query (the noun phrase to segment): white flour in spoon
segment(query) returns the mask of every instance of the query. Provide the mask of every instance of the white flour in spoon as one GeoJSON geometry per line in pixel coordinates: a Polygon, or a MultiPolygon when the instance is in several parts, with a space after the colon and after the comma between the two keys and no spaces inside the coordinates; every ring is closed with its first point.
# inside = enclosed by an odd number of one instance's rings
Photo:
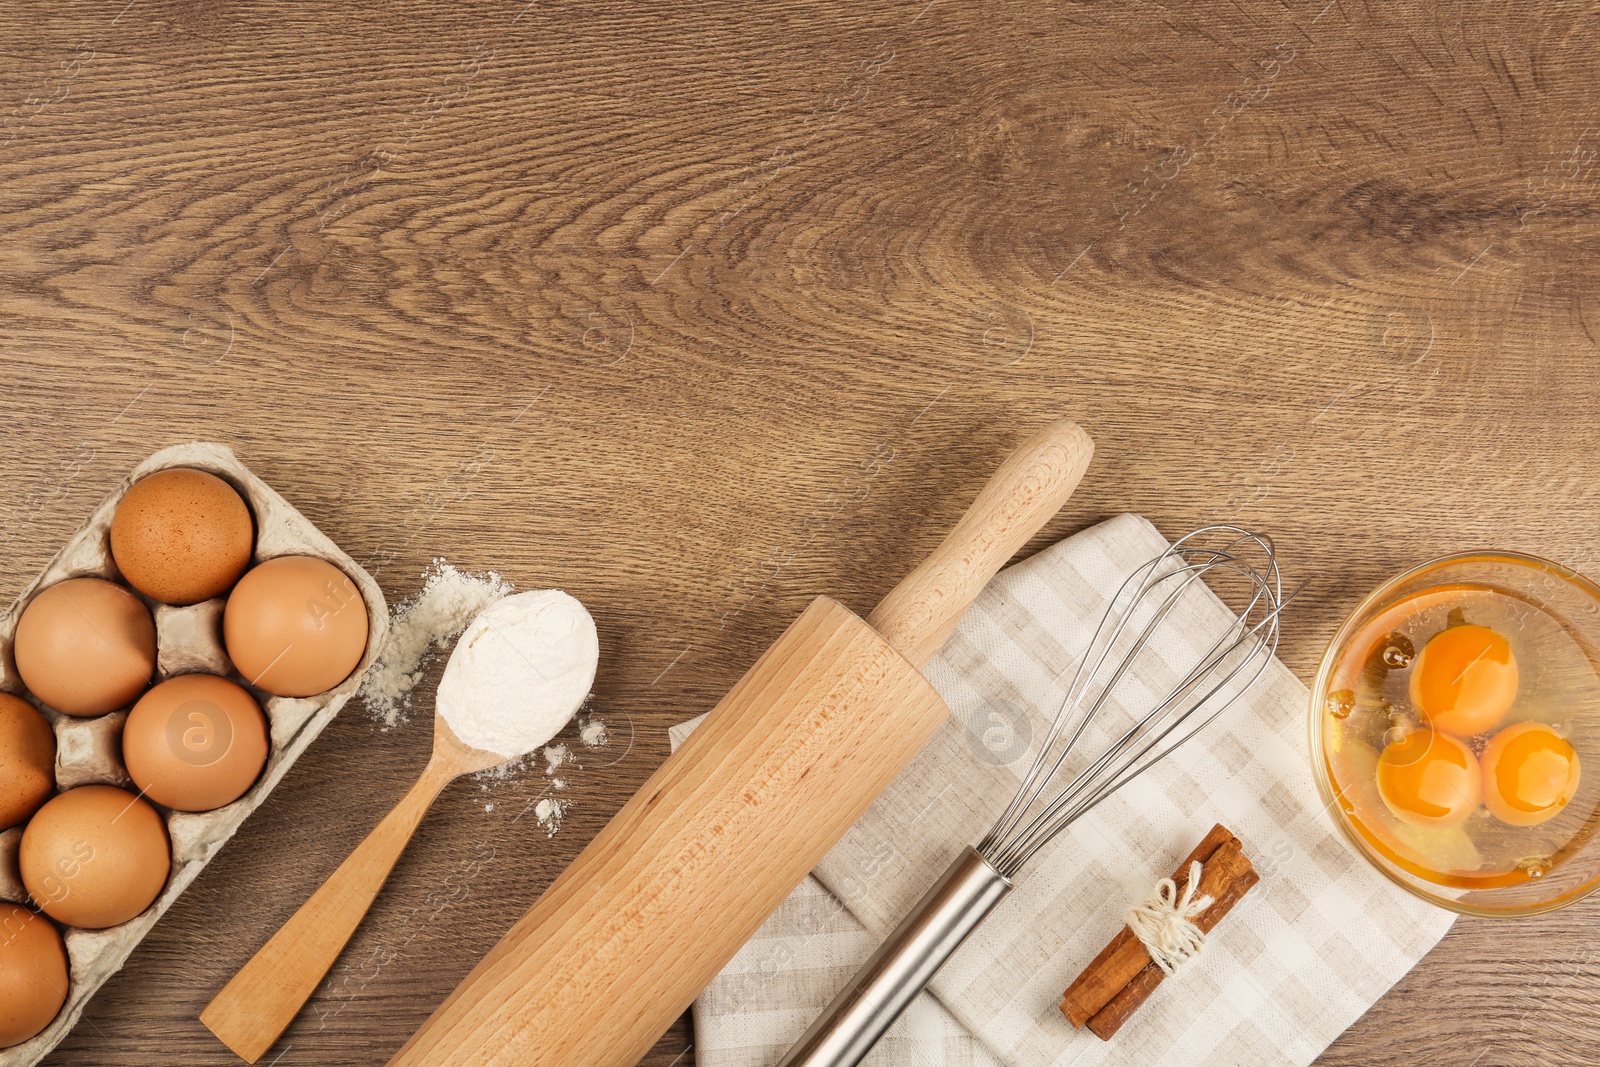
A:
{"type": "Polygon", "coordinates": [[[511,758],[527,755],[553,738],[570,720],[591,690],[598,661],[598,637],[593,619],[578,600],[556,589],[513,594],[490,605],[469,623],[457,643],[438,688],[436,709],[457,739],[470,747],[511,758]]]}

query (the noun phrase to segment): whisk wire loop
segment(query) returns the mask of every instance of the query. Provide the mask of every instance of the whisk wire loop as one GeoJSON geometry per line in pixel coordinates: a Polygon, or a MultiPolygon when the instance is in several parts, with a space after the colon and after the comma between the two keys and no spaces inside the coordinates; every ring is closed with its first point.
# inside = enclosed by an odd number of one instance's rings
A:
{"type": "Polygon", "coordinates": [[[1121,583],[1078,660],[1059,707],[1015,796],[977,849],[1004,875],[1011,878],[1046,843],[1144,770],[1166,756],[1215,719],[1260,677],[1276,650],[1284,598],[1274,545],[1269,538],[1232,525],[1203,527],[1174,542],[1166,552],[1139,567],[1121,583]],[[1246,585],[1243,608],[1221,632],[1162,694],[1122,693],[1134,667],[1144,656],[1155,655],[1171,668],[1158,646],[1160,628],[1208,576],[1246,585]],[[1130,715],[1131,723],[1058,788],[1054,786],[1095,723],[1115,708],[1127,714],[1141,696],[1143,710],[1130,715]]]}

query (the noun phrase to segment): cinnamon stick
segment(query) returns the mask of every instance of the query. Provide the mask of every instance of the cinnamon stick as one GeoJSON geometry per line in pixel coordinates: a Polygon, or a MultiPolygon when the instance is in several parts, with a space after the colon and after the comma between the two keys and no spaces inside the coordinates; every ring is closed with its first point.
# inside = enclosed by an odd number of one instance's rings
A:
{"type": "MultiPolygon", "coordinates": [[[[1074,1027],[1081,1028],[1136,976],[1151,960],[1145,947],[1125,925],[1104,949],[1065,991],[1060,1009],[1074,1027]]],[[[1221,846],[1231,841],[1237,846],[1237,838],[1220,823],[1213,826],[1204,839],[1183,860],[1172,876],[1180,893],[1187,883],[1189,870],[1193,862],[1207,863],[1221,846]]]]}
{"type": "MultiPolygon", "coordinates": [[[[1103,1040],[1109,1040],[1167,976],[1157,964],[1150,962],[1136,976],[1087,1022],[1088,1029],[1103,1040]]],[[[1194,920],[1196,926],[1207,934],[1259,880],[1259,875],[1247,862],[1245,867],[1221,893],[1215,897],[1215,902],[1194,920]]],[[[1205,891],[1204,873],[1201,880],[1201,891],[1205,891]]]]}
{"type": "Polygon", "coordinates": [[[1143,969],[1098,1012],[1087,1021],[1087,1028],[1102,1040],[1110,1040],[1136,1008],[1142,1004],[1166,976],[1160,967],[1152,962],[1143,969]]]}
{"type": "MultiPolygon", "coordinates": [[[[1083,1027],[1090,1017],[1106,1005],[1150,960],[1148,950],[1125,925],[1106,947],[1064,993],[1061,1010],[1075,1027],[1083,1027]]],[[[1190,867],[1194,861],[1209,862],[1220,847],[1237,839],[1219,823],[1183,861],[1173,877],[1181,894],[1187,883],[1190,867]]]]}

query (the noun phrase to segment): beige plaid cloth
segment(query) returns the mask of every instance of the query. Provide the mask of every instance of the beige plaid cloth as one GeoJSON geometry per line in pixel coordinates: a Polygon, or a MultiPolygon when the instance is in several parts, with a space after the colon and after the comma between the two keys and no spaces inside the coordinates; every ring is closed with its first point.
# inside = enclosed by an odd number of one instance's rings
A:
{"type": "MultiPolygon", "coordinates": [[[[879,1067],[1117,1065],[1204,1067],[1308,1064],[1436,943],[1454,917],[1404,893],[1351,853],[1324,812],[1308,765],[1305,686],[1275,660],[1250,692],[1193,741],[1081,819],[1036,856],[1003,901],[866,1061],[879,1067]],[[1155,992],[1137,1015],[1110,1043],[1071,1028],[1057,1009],[1063,989],[1122,925],[1122,917],[1218,821],[1238,834],[1263,879],[1211,936],[1203,952],[1155,992]]],[[[1148,520],[1125,514],[1082,532],[999,574],[925,673],[953,711],[951,720],[695,1003],[695,1056],[698,1067],[771,1067],[962,848],[979,841],[1015,791],[1064,694],[1073,665],[1122,579],[1168,546],[1148,520]]],[[[1156,657],[1134,682],[1160,689],[1165,666],[1190,647],[1189,662],[1230,623],[1230,610],[1207,589],[1197,587],[1161,625],[1156,657]]],[[[672,729],[674,746],[692,730],[697,720],[672,729]]]]}

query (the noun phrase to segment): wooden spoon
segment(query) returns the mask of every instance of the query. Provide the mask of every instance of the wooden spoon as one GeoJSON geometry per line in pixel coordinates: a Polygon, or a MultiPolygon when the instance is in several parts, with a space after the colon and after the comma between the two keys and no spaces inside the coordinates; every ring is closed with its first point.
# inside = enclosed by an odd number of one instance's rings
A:
{"type": "MultiPolygon", "coordinates": [[[[446,785],[457,777],[506,763],[545,745],[574,715],[591,688],[600,648],[594,622],[579,602],[557,590],[532,590],[504,597],[477,614],[458,639],[438,689],[432,755],[418,782],[312,896],[211,1001],[199,1018],[217,1037],[249,1063],[254,1063],[271,1047],[312,994],[357,928],[429,807],[446,785]],[[474,748],[460,739],[448,724],[447,709],[467,713],[488,693],[513,698],[518,711],[533,716],[503,737],[491,731],[489,743],[518,749],[511,755],[474,748]],[[497,637],[474,653],[480,639],[491,633],[497,637]],[[540,667],[561,667],[553,680],[540,667]],[[501,627],[510,622],[515,638],[501,627]]],[[[451,715],[460,724],[472,720],[451,715]]]]}
{"type": "Polygon", "coordinates": [[[253,1064],[270,1048],[313,993],[359,925],[429,807],[448,783],[461,775],[486,770],[515,758],[468,747],[456,738],[441,715],[435,714],[433,754],[417,782],[340,866],[212,1000],[199,1018],[220,1040],[247,1062],[253,1064]]]}

